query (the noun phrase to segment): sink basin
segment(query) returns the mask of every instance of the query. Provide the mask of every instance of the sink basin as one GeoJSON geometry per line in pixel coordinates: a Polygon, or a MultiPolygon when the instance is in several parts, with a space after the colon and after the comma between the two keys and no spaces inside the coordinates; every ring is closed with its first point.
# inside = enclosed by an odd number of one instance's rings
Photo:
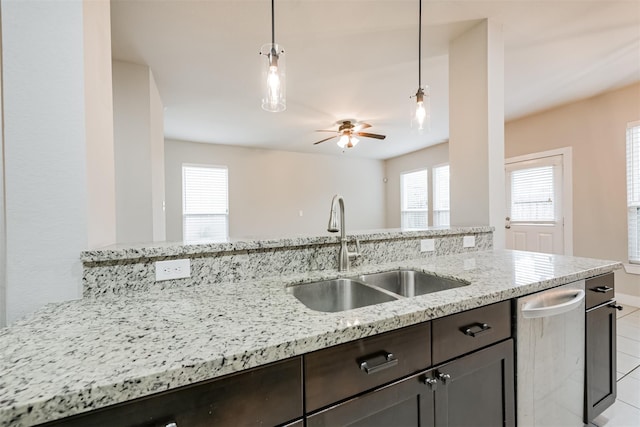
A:
{"type": "Polygon", "coordinates": [[[365,275],[358,276],[357,280],[375,287],[383,289],[405,297],[411,297],[469,285],[466,282],[444,278],[411,270],[396,270],[392,271],[365,275]]]}
{"type": "Polygon", "coordinates": [[[337,312],[396,300],[400,297],[394,297],[354,280],[345,278],[329,280],[292,286],[287,288],[287,292],[290,293],[308,307],[314,310],[325,312],[337,312]]]}

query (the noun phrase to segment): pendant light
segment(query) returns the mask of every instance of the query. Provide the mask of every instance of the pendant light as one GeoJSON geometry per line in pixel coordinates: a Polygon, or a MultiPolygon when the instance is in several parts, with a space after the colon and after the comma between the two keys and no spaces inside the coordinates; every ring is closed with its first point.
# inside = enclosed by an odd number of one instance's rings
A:
{"type": "Polygon", "coordinates": [[[427,86],[423,87],[421,83],[421,36],[422,22],[421,18],[422,14],[422,0],[419,0],[419,28],[418,61],[418,89],[415,95],[409,98],[415,97],[415,103],[412,107],[412,127],[416,127],[418,131],[429,130],[430,122],[430,104],[429,87],[427,86]]]}
{"type": "Polygon", "coordinates": [[[286,89],[285,60],[283,47],[275,43],[275,23],[274,0],[271,0],[271,16],[272,36],[271,43],[263,45],[260,51],[260,55],[264,58],[263,65],[262,82],[262,108],[267,111],[274,112],[281,112],[286,110],[286,99],[285,95],[286,89]]]}

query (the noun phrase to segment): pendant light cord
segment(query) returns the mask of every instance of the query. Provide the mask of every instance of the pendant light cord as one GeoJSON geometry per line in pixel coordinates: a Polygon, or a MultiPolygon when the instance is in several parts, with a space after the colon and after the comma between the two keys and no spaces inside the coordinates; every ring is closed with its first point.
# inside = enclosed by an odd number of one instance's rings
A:
{"type": "Polygon", "coordinates": [[[275,14],[274,10],[275,10],[274,4],[275,0],[272,0],[271,2],[272,22],[272,45],[275,45],[275,17],[274,19],[275,14]]]}
{"type": "Polygon", "coordinates": [[[419,69],[419,91],[421,88],[421,24],[422,4],[422,0],[419,0],[419,49],[418,47],[419,52],[418,56],[419,60],[419,65],[418,63],[419,69]]]}

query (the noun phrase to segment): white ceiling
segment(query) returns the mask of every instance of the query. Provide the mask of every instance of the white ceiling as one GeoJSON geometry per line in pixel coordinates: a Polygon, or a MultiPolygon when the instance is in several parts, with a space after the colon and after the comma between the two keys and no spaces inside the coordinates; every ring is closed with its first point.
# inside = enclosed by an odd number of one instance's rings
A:
{"type": "Polygon", "coordinates": [[[417,90],[418,48],[418,0],[341,0],[276,0],[276,41],[286,47],[287,109],[284,113],[267,113],[260,108],[261,66],[258,52],[262,44],[271,42],[270,0],[111,0],[113,58],[148,65],[153,72],[165,107],[165,137],[176,139],[303,152],[341,154],[333,140],[314,147],[312,143],[326,136],[313,130],[331,128],[338,119],[355,118],[374,125],[366,131],[388,135],[385,141],[366,139],[344,155],[385,159],[448,140],[448,42],[485,17],[504,24],[505,54],[505,113],[508,120],[640,81],[640,0],[623,1],[607,0],[565,0],[441,1],[423,0],[423,81],[431,87],[432,131],[419,136],[410,130],[410,96],[417,90]]]}

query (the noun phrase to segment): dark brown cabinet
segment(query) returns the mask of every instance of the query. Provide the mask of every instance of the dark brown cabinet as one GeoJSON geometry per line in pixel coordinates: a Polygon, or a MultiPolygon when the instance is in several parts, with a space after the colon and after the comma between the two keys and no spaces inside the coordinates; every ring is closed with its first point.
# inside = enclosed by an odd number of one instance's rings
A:
{"type": "Polygon", "coordinates": [[[173,425],[178,427],[219,426],[267,426],[280,425],[302,417],[303,413],[302,394],[302,361],[300,356],[266,366],[249,370],[243,372],[142,398],[46,424],[47,426],[74,427],[124,426],[143,427],[163,427],[173,425]]]}
{"type": "Polygon", "coordinates": [[[439,427],[453,426],[460,427],[482,427],[515,426],[515,402],[514,363],[513,340],[508,340],[447,363],[435,369],[433,375],[440,380],[434,395],[435,399],[435,425],[439,427]]]}
{"type": "Polygon", "coordinates": [[[307,418],[307,427],[335,426],[364,427],[422,427],[427,426],[450,427],[480,427],[515,426],[513,340],[507,340],[437,367],[414,375],[315,413],[307,418]]]}
{"type": "Polygon", "coordinates": [[[307,416],[307,427],[332,426],[426,426],[487,427],[515,425],[515,402],[514,351],[511,337],[511,303],[506,301],[452,315],[419,325],[319,351],[305,356],[305,390],[307,394],[307,412],[314,412],[320,395],[325,408],[307,416]],[[405,362],[401,370],[394,365],[386,367],[384,357],[371,364],[385,369],[370,375],[358,370],[359,357],[371,352],[385,354],[392,348],[405,362]],[[441,364],[432,369],[430,362],[441,364]]]}
{"type": "Polygon", "coordinates": [[[585,359],[585,388],[584,421],[586,425],[616,401],[616,312],[618,307],[614,300],[614,277],[613,272],[586,280],[585,359]]]}
{"type": "Polygon", "coordinates": [[[307,427],[334,426],[365,427],[386,427],[390,426],[405,427],[434,427],[434,401],[432,388],[425,383],[426,378],[431,378],[430,373],[420,373],[339,404],[328,408],[312,415],[307,418],[307,427]]]}

